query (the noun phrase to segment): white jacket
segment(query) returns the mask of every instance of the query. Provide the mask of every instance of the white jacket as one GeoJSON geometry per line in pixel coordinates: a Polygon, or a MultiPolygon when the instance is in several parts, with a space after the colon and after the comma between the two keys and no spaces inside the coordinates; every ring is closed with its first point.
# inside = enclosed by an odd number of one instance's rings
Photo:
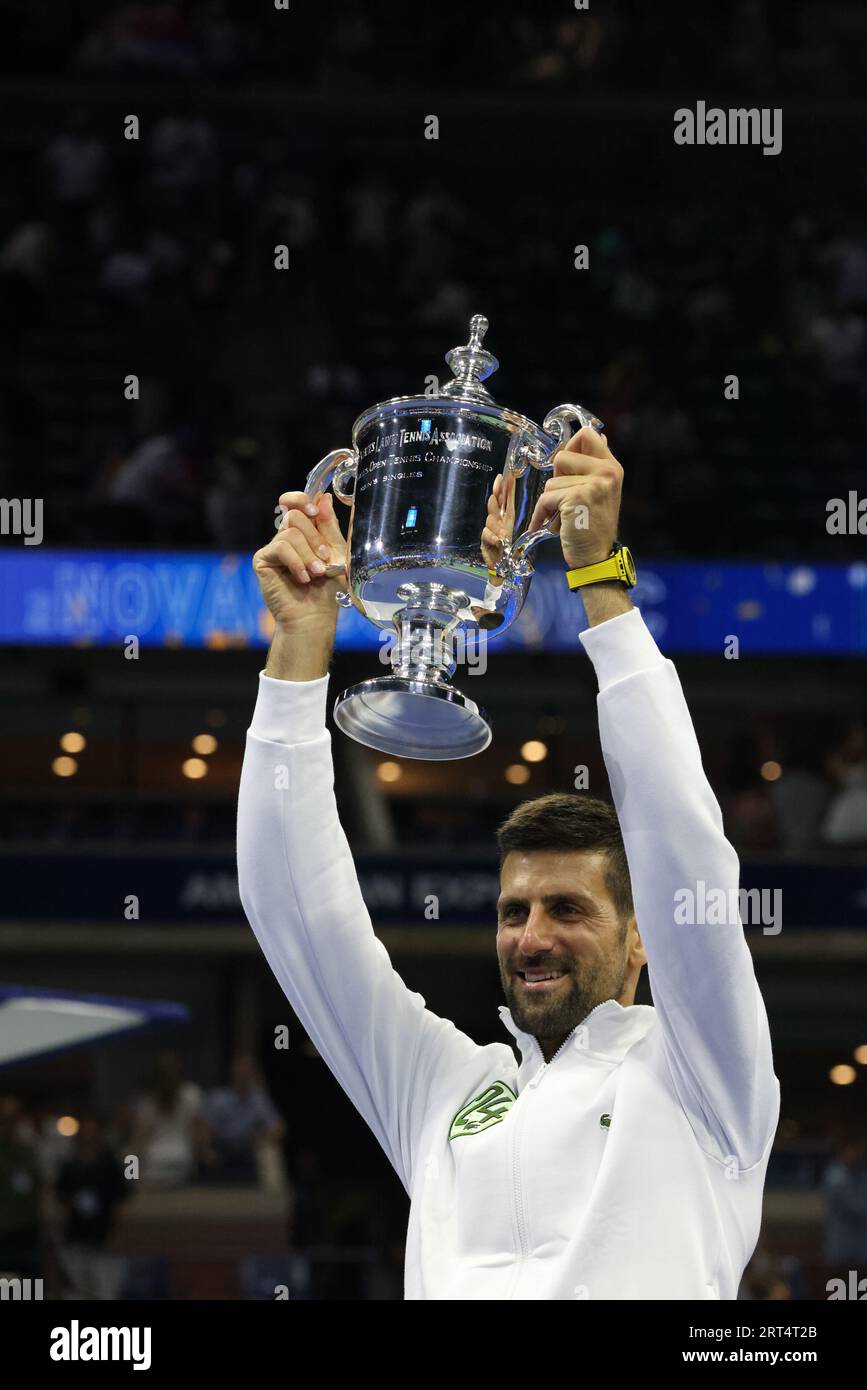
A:
{"type": "Polygon", "coordinates": [[[729,890],[738,886],[739,866],[706,776],[679,680],[635,609],[580,634],[597,672],[601,743],[627,852],[638,924],[647,952],[654,1007],[606,1002],[595,1008],[546,1066],[536,1040],[516,1029],[505,1007],[500,1018],[520,1047],[520,1065],[507,1041],[480,1045],[426,1008],[396,974],[372,927],[334,801],[330,735],[325,726],[328,678],[296,684],[262,677],[248,741],[239,800],[238,859],[242,903],[267,959],[314,1044],[378,1139],[411,1198],[405,1285],[407,1299],[733,1299],[760,1229],[762,1186],[780,1108],[767,1019],[741,925],[675,925],[674,894],[698,883],[729,890]]]}

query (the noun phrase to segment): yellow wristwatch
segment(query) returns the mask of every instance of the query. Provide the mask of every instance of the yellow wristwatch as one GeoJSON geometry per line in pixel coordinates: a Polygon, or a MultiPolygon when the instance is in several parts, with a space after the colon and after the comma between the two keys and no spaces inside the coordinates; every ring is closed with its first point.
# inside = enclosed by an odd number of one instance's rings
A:
{"type": "Polygon", "coordinates": [[[621,582],[628,588],[634,587],[637,582],[637,574],[632,555],[628,548],[617,543],[614,547],[611,556],[606,560],[566,571],[566,578],[569,588],[573,591],[584,586],[604,581],[616,580],[621,582]]]}

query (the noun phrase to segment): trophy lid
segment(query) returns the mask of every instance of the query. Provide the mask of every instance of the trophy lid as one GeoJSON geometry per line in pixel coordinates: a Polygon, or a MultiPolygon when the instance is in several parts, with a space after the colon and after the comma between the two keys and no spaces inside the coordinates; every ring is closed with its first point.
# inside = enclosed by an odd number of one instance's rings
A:
{"type": "Polygon", "coordinates": [[[474,315],[470,322],[470,338],[467,344],[452,348],[444,357],[454,374],[453,378],[441,388],[440,395],[450,397],[466,398],[478,402],[492,403],[492,396],[481,383],[499,367],[498,359],[480,345],[489,327],[488,319],[481,315],[474,315]]]}

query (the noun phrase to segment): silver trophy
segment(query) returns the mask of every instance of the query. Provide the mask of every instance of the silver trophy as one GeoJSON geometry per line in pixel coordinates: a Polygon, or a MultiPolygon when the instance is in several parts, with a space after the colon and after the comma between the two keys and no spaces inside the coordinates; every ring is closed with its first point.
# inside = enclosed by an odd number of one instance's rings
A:
{"type": "Polygon", "coordinates": [[[398,756],[434,760],[458,759],[482,752],[491,742],[491,728],[484,711],[451,684],[456,641],[505,631],[519,615],[529,591],[535,547],[552,535],[551,522],[531,533],[526,529],[557,452],[581,425],[601,429],[601,421],[579,405],[561,404],[547,413],[542,426],[495,403],[483,383],[500,364],[482,345],[489,321],[478,314],[471,319],[469,343],[445,354],[453,377],[434,394],[396,397],[366,410],[353,424],[352,447],[334,450],[321,460],[308,476],[304,490],[311,495],[328,488],[351,509],[346,565],[330,565],[327,572],[348,576],[348,590],[337,595],[339,604],[355,607],[387,636],[392,672],[352,686],[337,698],[333,718],[342,731],[364,745],[398,756]],[[504,475],[498,498],[506,534],[494,548],[482,537],[496,474],[504,475]]]}

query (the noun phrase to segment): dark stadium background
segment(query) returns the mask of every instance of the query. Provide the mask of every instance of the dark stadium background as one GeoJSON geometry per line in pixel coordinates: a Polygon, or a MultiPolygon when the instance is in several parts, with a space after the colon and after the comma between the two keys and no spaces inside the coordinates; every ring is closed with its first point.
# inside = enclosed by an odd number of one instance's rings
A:
{"type": "MultiPolygon", "coordinates": [[[[374,401],[419,390],[477,311],[490,318],[494,398],[539,419],[557,401],[577,398],[597,411],[626,470],[622,532],[641,568],[659,560],[844,566],[863,585],[864,537],[827,533],[826,501],[864,487],[862,436],[867,243],[859,210],[863,51],[856,3],[631,4],[467,6],[231,3],[3,4],[0,224],[0,492],[45,499],[45,548],[130,552],[207,550],[246,558],[270,534],[275,498],[348,437],[354,416],[374,401]],[[676,147],[672,112],[701,98],[710,104],[783,108],[783,149],[676,147]],[[591,271],[572,268],[577,243],[591,246],[591,271]],[[276,243],[290,246],[290,270],[274,271],[276,243]],[[721,382],[735,371],[741,398],[726,402],[721,382]],[[122,380],[137,373],[141,399],[125,400],[122,380]],[[122,138],[128,114],[139,117],[140,139],[122,138]],[[440,119],[439,140],[423,139],[429,113],[440,119]]],[[[263,651],[212,640],[209,649],[143,645],[139,661],[125,661],[118,645],[6,645],[0,665],[1,983],[174,1001],[189,1007],[189,1023],[15,1066],[0,1073],[0,1146],[23,1145],[38,1156],[44,1195],[31,1223],[33,1263],[59,1297],[61,1220],[51,1186],[80,1119],[96,1109],[117,1154],[129,1153],[131,1118],[165,1048],[203,1091],[224,1083],[234,1054],[254,1053],[284,1124],[285,1191],[272,1180],[140,1190],[122,1205],[113,1238],[127,1296],[249,1297],[284,1281],[298,1298],[400,1298],[405,1199],[383,1156],[311,1048],[260,956],[232,892],[234,811],[241,756],[263,651]],[[140,895],[140,920],[123,918],[123,894],[140,895]],[[271,1045],[278,1025],[289,1025],[289,1051],[271,1045]],[[198,895],[196,913],[180,911],[181,893],[198,895]],[[207,775],[183,774],[194,755],[207,775]]],[[[673,651],[745,880],[782,888],[784,925],[778,937],[748,932],[770,1020],[784,1102],[767,1184],[763,1238],[742,1290],[744,1298],[821,1297],[836,1258],[825,1242],[829,1175],[844,1169],[863,1197],[846,1268],[865,1263],[865,827],[845,809],[867,781],[863,609],[847,653],[750,651],[742,660],[673,651]]],[[[382,936],[405,980],[480,1042],[500,1037],[493,926],[468,898],[431,923],[416,902],[388,908],[388,886],[401,863],[444,874],[492,870],[492,830],[519,798],[568,787],[579,762],[602,791],[592,672],[576,652],[497,653],[470,690],[495,721],[493,748],[470,764],[402,764],[397,781],[383,780],[380,758],[334,734],[339,803],[355,854],[382,895],[382,936]],[[547,746],[540,762],[521,754],[529,738],[547,746]]],[[[374,672],[371,652],[336,654],[333,691],[374,672]]],[[[8,1192],[0,1199],[0,1247],[16,1221],[8,1192]]],[[[4,535],[23,565],[39,553],[4,535]]]]}

